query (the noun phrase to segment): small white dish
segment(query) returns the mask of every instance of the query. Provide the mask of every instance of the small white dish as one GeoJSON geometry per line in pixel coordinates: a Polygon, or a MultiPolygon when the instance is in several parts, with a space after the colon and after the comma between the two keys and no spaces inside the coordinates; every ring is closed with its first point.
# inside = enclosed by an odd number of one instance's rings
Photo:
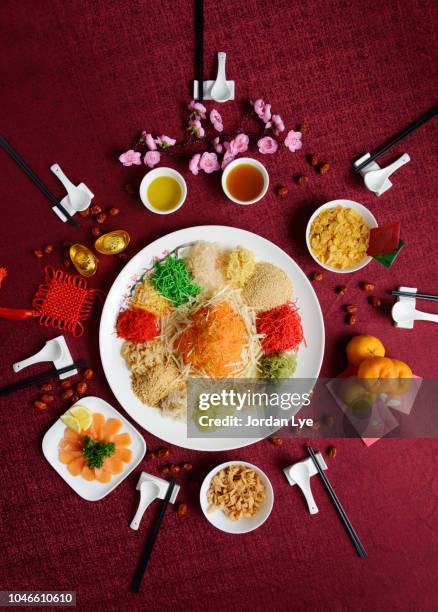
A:
{"type": "Polygon", "coordinates": [[[63,437],[66,426],[59,418],[46,433],[42,442],[43,453],[48,462],[77,494],[88,501],[97,501],[102,499],[112,491],[131,473],[144,457],[146,450],[146,443],[141,435],[121,414],[103,399],[91,395],[80,399],[74,405],[84,406],[93,412],[99,412],[106,418],[117,418],[124,424],[121,433],[126,432],[131,435],[132,442],[129,448],[132,450],[132,460],[125,468],[122,473],[114,475],[109,483],[101,483],[97,481],[87,481],[79,475],[75,477],[70,474],[66,465],[60,462],[58,456],[58,444],[63,437]]]}
{"type": "Polygon", "coordinates": [[[169,167],[159,167],[149,171],[142,179],[139,189],[139,194],[142,202],[147,209],[156,214],[163,215],[168,215],[173,213],[180,209],[186,200],[187,192],[187,185],[185,180],[179,172],[169,167]],[[149,186],[153,180],[162,176],[167,176],[176,180],[179,184],[181,188],[181,196],[179,202],[174,208],[165,211],[161,211],[152,206],[152,205],[148,199],[147,194],[149,186]]]}
{"type": "Polygon", "coordinates": [[[265,196],[269,186],[269,175],[266,169],[262,163],[255,159],[247,157],[243,157],[234,160],[226,166],[222,174],[221,182],[223,191],[228,198],[235,203],[241,205],[251,205],[261,200],[265,196]],[[227,178],[231,171],[237,167],[245,164],[252,165],[260,171],[264,180],[264,185],[262,190],[256,198],[246,201],[242,201],[235,198],[231,195],[227,187],[227,178]]]}
{"type": "Polygon", "coordinates": [[[315,210],[308,222],[306,229],[306,242],[309,253],[316,263],[323,268],[329,271],[337,273],[350,273],[355,272],[363,268],[372,261],[372,257],[367,255],[357,264],[348,268],[340,269],[329,266],[321,262],[313,253],[310,243],[310,233],[311,227],[316,217],[324,210],[341,206],[345,208],[350,208],[354,210],[363,217],[366,224],[369,228],[374,228],[378,227],[377,221],[373,214],[363,205],[351,200],[343,199],[334,200],[324,204],[315,210]]]}
{"type": "Polygon", "coordinates": [[[244,461],[234,460],[219,465],[210,471],[205,478],[200,489],[200,502],[201,508],[205,516],[210,523],[217,528],[225,532],[233,534],[239,534],[248,533],[260,527],[268,518],[272,510],[274,499],[274,492],[270,481],[266,475],[261,469],[254,465],[244,461]],[[265,487],[266,493],[266,497],[257,514],[250,518],[243,518],[237,521],[233,521],[227,517],[223,511],[219,509],[209,511],[210,505],[207,499],[207,494],[213,477],[222,469],[232,465],[241,465],[253,469],[260,477],[265,487]]]}

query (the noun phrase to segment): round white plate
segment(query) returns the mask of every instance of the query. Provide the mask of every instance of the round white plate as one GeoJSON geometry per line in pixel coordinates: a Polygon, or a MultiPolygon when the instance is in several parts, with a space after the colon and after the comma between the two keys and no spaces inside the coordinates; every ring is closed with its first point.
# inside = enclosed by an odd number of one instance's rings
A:
{"type": "Polygon", "coordinates": [[[151,267],[154,257],[159,257],[181,245],[202,240],[215,241],[226,247],[231,248],[241,245],[253,251],[258,261],[266,261],[277,265],[287,273],[293,283],[293,298],[297,303],[301,315],[306,345],[301,344],[298,354],[298,363],[295,377],[316,379],[319,374],[324,351],[324,327],[322,314],[317,297],[308,279],[296,263],[281,249],[269,241],[251,232],[227,226],[198,226],[177,231],[162,237],[144,248],[127,263],[114,282],[109,292],[103,309],[100,326],[100,351],[104,371],[109,384],[118,401],[133,419],[146,430],[166,442],[190,449],[208,451],[230,450],[243,447],[255,442],[259,439],[237,438],[187,438],[187,424],[163,417],[158,409],[143,405],[132,391],[130,381],[130,372],[120,354],[123,341],[116,336],[116,320],[121,307],[126,304],[132,288],[143,272],[151,267]]]}
{"type": "Polygon", "coordinates": [[[209,522],[217,528],[225,532],[235,534],[242,534],[250,532],[261,526],[268,518],[272,510],[274,499],[274,492],[270,481],[264,472],[256,466],[248,462],[235,460],[220,464],[209,472],[202,483],[200,491],[200,503],[202,511],[209,522]],[[207,499],[207,494],[213,477],[221,470],[235,464],[239,465],[243,465],[255,471],[259,476],[265,487],[266,493],[266,497],[260,507],[259,511],[252,518],[243,518],[237,521],[233,521],[227,517],[225,513],[220,509],[209,511],[210,504],[207,499]]]}

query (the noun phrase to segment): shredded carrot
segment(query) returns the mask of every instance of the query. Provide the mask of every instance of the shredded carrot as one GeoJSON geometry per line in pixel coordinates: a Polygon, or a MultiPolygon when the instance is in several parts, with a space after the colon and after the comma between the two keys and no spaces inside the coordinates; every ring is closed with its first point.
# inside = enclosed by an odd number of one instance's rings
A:
{"type": "Polygon", "coordinates": [[[300,315],[295,304],[289,302],[270,310],[260,313],[257,317],[256,327],[259,334],[265,335],[261,342],[264,353],[268,355],[274,353],[278,353],[290,351],[297,348],[304,338],[300,315]]]}
{"type": "Polygon", "coordinates": [[[176,341],[175,348],[182,356],[186,364],[190,364],[195,368],[213,378],[222,378],[231,375],[242,366],[242,353],[244,345],[249,339],[243,319],[226,301],[217,304],[203,307],[196,311],[192,317],[192,322],[176,341]]]}

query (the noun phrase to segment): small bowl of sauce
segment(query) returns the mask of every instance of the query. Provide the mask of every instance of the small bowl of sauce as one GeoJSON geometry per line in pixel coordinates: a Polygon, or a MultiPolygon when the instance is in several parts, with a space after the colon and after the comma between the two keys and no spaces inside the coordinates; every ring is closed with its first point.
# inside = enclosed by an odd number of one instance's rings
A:
{"type": "Polygon", "coordinates": [[[150,170],[144,177],[139,188],[140,197],[145,207],[156,214],[165,215],[170,214],[182,207],[187,195],[187,185],[182,175],[174,169],[166,167],[161,167],[150,170]]]}
{"type": "Polygon", "coordinates": [[[234,202],[241,205],[248,205],[253,204],[262,199],[268,190],[269,182],[269,176],[265,167],[257,160],[250,158],[240,158],[231,162],[225,169],[222,175],[222,187],[224,192],[229,199],[234,202]]]}

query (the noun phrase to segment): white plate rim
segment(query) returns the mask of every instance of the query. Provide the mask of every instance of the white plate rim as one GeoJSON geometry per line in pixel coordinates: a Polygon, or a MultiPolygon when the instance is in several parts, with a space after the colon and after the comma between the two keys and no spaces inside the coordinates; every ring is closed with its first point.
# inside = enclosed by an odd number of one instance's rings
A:
{"type": "MultiPolygon", "coordinates": [[[[153,435],[170,444],[174,444],[187,449],[213,452],[233,450],[247,446],[262,440],[263,438],[190,438],[185,437],[184,441],[169,438],[161,429],[167,429],[163,425],[158,432],[153,428],[143,423],[131,406],[139,401],[130,390],[133,399],[129,402],[125,402],[118,386],[111,375],[108,353],[105,346],[108,336],[114,336],[114,332],[107,334],[107,325],[114,331],[114,321],[119,311],[122,292],[121,287],[125,290],[128,284],[128,280],[133,278],[134,272],[146,269],[145,260],[150,265],[154,256],[161,256],[162,251],[171,250],[179,245],[201,240],[208,240],[221,243],[217,235],[222,233],[237,246],[246,240],[258,242],[262,246],[286,261],[305,285],[316,313],[318,319],[311,324],[319,327],[321,348],[318,357],[314,373],[307,377],[316,379],[319,374],[324,356],[325,338],[325,332],[322,311],[316,294],[309,280],[296,262],[282,249],[269,240],[252,232],[231,226],[213,225],[205,225],[186,228],[169,233],[155,240],[136,253],[118,274],[109,291],[102,311],[99,330],[99,346],[102,365],[108,384],[119,403],[135,422],[153,435]],[[215,443],[215,449],[208,446],[215,443]],[[114,304],[119,304],[117,309],[114,304]],[[170,241],[171,245],[166,246],[170,241]]],[[[169,424],[170,419],[161,418],[162,422],[169,424]]],[[[152,409],[142,405],[142,410],[152,409]]],[[[123,361],[119,350],[119,359],[123,361]]],[[[293,297],[299,300],[299,295],[293,297]]]]}

